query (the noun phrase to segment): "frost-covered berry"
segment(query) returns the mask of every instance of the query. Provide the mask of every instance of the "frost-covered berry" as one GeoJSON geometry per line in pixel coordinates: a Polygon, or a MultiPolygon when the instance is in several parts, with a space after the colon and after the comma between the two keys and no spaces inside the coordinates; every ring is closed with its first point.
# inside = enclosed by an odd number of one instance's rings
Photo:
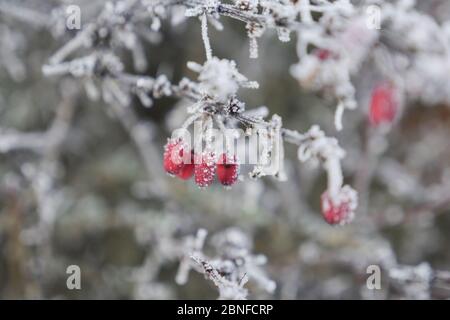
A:
{"type": "Polygon", "coordinates": [[[344,186],[337,195],[332,198],[327,190],[321,195],[321,209],[323,216],[327,223],[334,225],[343,225],[348,223],[352,221],[354,217],[355,213],[354,213],[357,206],[357,194],[355,190],[348,186],[344,186]]]}
{"type": "Polygon", "coordinates": [[[195,156],[195,163],[194,167],[195,183],[200,187],[206,187],[212,184],[214,180],[216,161],[214,153],[208,152],[204,152],[203,154],[195,156]]]}
{"type": "Polygon", "coordinates": [[[233,185],[237,180],[239,172],[239,164],[235,156],[231,156],[224,153],[220,157],[217,165],[217,175],[218,179],[222,185],[229,186],[233,185]]]}
{"type": "Polygon", "coordinates": [[[182,139],[169,139],[167,143],[164,148],[163,162],[164,168],[166,172],[172,175],[176,175],[180,172],[184,165],[183,160],[183,156],[186,148],[186,144],[184,143],[182,139]]]}
{"type": "Polygon", "coordinates": [[[371,124],[376,127],[384,123],[389,124],[393,122],[397,114],[399,105],[396,96],[395,87],[394,89],[393,85],[387,82],[383,82],[374,87],[372,94],[370,101],[369,118],[371,124]]]}
{"type": "Polygon", "coordinates": [[[184,163],[180,171],[178,172],[177,177],[178,177],[183,180],[187,180],[191,178],[193,176],[194,172],[194,154],[192,150],[191,151],[191,162],[189,163],[184,163]]]}

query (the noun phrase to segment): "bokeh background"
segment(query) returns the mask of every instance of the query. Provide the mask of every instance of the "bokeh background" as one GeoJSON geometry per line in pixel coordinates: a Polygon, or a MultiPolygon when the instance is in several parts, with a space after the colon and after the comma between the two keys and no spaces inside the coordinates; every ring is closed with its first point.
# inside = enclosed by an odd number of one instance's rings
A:
{"type": "MultiPolygon", "coordinates": [[[[66,77],[43,77],[42,68],[48,59],[72,34],[56,37],[48,30],[0,11],[0,299],[47,299],[169,299],[188,298],[215,299],[218,295],[214,285],[194,270],[185,285],[175,283],[183,244],[201,228],[209,231],[204,250],[213,257],[219,249],[208,240],[230,228],[248,237],[253,252],[267,256],[264,272],[278,285],[273,293],[268,293],[249,280],[249,298],[302,299],[348,299],[449,298],[450,236],[450,106],[442,104],[432,106],[410,101],[403,107],[401,116],[388,132],[381,134],[369,126],[367,98],[371,86],[357,78],[359,108],[345,113],[343,131],[337,132],[334,126],[334,101],[329,96],[303,89],[289,73],[290,66],[297,62],[295,40],[282,44],[271,31],[259,40],[259,59],[249,59],[247,39],[243,24],[223,18],[224,31],[208,30],[215,56],[236,60],[240,73],[261,84],[258,90],[241,89],[239,95],[249,108],[264,105],[284,118],[284,127],[305,131],[313,124],[318,124],[329,135],[336,136],[348,155],[343,162],[345,180],[360,192],[360,208],[354,223],[343,227],[331,227],[323,221],[320,212],[320,195],[326,187],[326,176],[321,169],[298,162],[295,148],[286,145],[287,182],[280,182],[267,178],[252,181],[247,177],[229,190],[217,184],[201,191],[193,182],[174,179],[165,174],[162,165],[163,146],[170,134],[186,117],[186,103],[170,98],[157,99],[151,108],[144,107],[136,98],[130,107],[135,117],[145,128],[146,149],[136,145],[122,118],[106,102],[89,100],[83,89],[83,80],[66,77]],[[51,129],[59,110],[63,123],[60,140],[51,145],[48,135],[37,135],[36,149],[8,148],[7,138],[19,132],[18,139],[33,139],[31,135],[51,129]],[[380,265],[382,270],[382,290],[368,290],[366,267],[372,264],[380,265]],[[80,266],[82,273],[81,290],[68,290],[66,268],[74,264],[80,266]],[[409,277],[395,276],[394,269],[409,277]]],[[[195,79],[196,75],[185,66],[187,61],[203,62],[205,58],[198,19],[190,19],[174,27],[163,21],[160,41],[144,42],[148,65],[143,75],[166,74],[173,83],[185,76],[195,79]]],[[[48,0],[42,5],[29,1],[15,1],[30,10],[47,13],[62,3],[48,0]]],[[[95,16],[101,2],[77,2],[90,8],[83,15],[83,23],[95,16]]],[[[130,55],[125,50],[120,56],[127,70],[134,71],[130,55]]],[[[361,68],[361,74],[372,73],[369,63],[361,68]]]]}

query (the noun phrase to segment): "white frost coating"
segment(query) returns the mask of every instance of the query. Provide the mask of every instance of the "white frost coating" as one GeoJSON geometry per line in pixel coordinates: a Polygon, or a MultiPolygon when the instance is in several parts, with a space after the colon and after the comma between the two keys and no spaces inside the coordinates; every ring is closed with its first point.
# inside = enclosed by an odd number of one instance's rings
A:
{"type": "Polygon", "coordinates": [[[250,58],[255,59],[259,58],[258,57],[258,45],[257,41],[255,37],[251,37],[249,40],[249,54],[250,58]]]}
{"type": "Polygon", "coordinates": [[[329,194],[332,199],[336,199],[338,195],[342,185],[343,181],[342,171],[339,159],[335,157],[332,157],[326,161],[324,165],[327,172],[328,182],[328,190],[329,194]]]}
{"type": "Polygon", "coordinates": [[[336,131],[341,131],[343,127],[342,123],[342,119],[345,108],[343,103],[341,102],[340,102],[337,107],[335,113],[335,119],[334,117],[335,124],[335,128],[338,130],[336,131]]]}
{"type": "Polygon", "coordinates": [[[211,59],[206,61],[203,66],[192,62],[188,62],[188,67],[192,70],[199,73],[199,77],[198,78],[200,82],[199,88],[202,93],[212,95],[217,99],[224,102],[236,94],[239,88],[242,87],[255,89],[259,87],[258,83],[254,81],[249,81],[246,77],[239,73],[236,67],[236,63],[234,61],[225,59],[220,59],[216,57],[212,57],[211,59]]]}
{"type": "Polygon", "coordinates": [[[206,55],[207,60],[211,60],[212,56],[212,51],[210,43],[210,38],[209,40],[208,33],[207,18],[206,14],[203,14],[201,17],[201,29],[202,37],[205,49],[206,55]]]}
{"type": "MultiPolygon", "coordinates": [[[[187,237],[184,243],[185,248],[183,248],[192,254],[192,255],[196,254],[200,254],[203,248],[207,235],[207,231],[204,229],[199,229],[195,237],[187,237]]],[[[190,269],[191,269],[191,266],[189,257],[183,257],[180,261],[179,267],[175,278],[175,282],[179,285],[183,285],[187,283],[190,269]]]]}
{"type": "Polygon", "coordinates": [[[343,178],[341,164],[340,162],[346,154],[339,146],[335,138],[326,137],[323,131],[317,126],[313,126],[310,130],[303,135],[303,139],[298,148],[298,158],[302,163],[313,159],[322,162],[327,174],[327,190],[333,202],[337,202],[342,189],[343,182],[343,178]]]}

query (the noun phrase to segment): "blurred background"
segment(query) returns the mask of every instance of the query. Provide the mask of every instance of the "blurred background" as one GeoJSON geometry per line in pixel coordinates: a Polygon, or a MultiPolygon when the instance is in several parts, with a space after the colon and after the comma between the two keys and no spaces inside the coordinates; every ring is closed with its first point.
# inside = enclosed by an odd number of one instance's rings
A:
{"type": "MultiPolygon", "coordinates": [[[[363,65],[353,80],[357,87],[358,109],[345,112],[343,131],[337,132],[334,125],[335,100],[325,94],[304,89],[290,73],[290,66],[298,62],[295,37],[288,43],[281,43],[271,30],[259,39],[259,59],[249,59],[248,38],[243,24],[223,17],[224,31],[208,28],[214,55],[236,61],[239,71],[249,79],[259,81],[259,90],[241,89],[238,96],[249,108],[264,105],[284,118],[283,127],[305,131],[317,123],[328,135],[336,137],[347,154],[343,162],[345,181],[358,190],[361,203],[353,224],[341,227],[330,226],[321,218],[320,195],[326,187],[326,176],[321,169],[298,161],[295,148],[286,144],[286,168],[289,179],[283,183],[270,178],[252,180],[247,177],[228,190],[217,184],[201,190],[192,182],[174,179],[165,174],[162,164],[163,147],[172,131],[186,119],[186,102],[173,98],[156,99],[152,107],[144,107],[136,97],[124,113],[120,113],[101,99],[94,101],[88,98],[83,87],[85,80],[68,77],[44,77],[41,69],[50,56],[73,36],[72,30],[61,34],[39,23],[39,17],[72,2],[52,1],[14,1],[14,6],[25,8],[21,19],[7,10],[3,1],[0,9],[0,299],[214,299],[219,296],[214,284],[198,272],[191,271],[185,285],[175,282],[179,268],[199,229],[208,230],[203,251],[210,257],[220,256],[225,240],[268,258],[261,267],[265,277],[275,282],[276,287],[250,279],[246,286],[249,298],[300,299],[449,299],[450,293],[450,106],[444,103],[428,104],[407,100],[400,115],[389,130],[381,133],[368,124],[370,79],[374,72],[370,62],[363,65]],[[381,290],[369,290],[366,285],[368,265],[378,265],[381,269],[381,290]],[[81,290],[69,290],[66,285],[68,265],[78,265],[81,270],[81,290]]],[[[135,73],[130,52],[117,50],[126,69],[133,73],[152,76],[165,74],[173,83],[185,76],[195,80],[196,75],[185,66],[187,61],[203,63],[205,56],[198,19],[189,19],[173,27],[166,21],[150,41],[143,42],[148,64],[144,70],[135,73]]],[[[95,19],[104,1],[75,1],[82,9],[82,23],[95,19]]],[[[447,1],[428,1],[424,9],[433,17],[433,3],[441,5],[447,1]]],[[[447,4],[443,13],[448,17],[450,10],[447,4]]]]}

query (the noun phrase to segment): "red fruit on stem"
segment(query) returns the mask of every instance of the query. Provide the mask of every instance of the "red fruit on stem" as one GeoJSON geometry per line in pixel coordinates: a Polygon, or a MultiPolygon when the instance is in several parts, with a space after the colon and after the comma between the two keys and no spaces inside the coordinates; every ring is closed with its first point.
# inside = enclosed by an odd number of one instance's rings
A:
{"type": "Polygon", "coordinates": [[[219,157],[219,161],[217,165],[217,173],[218,179],[222,185],[229,186],[233,185],[237,180],[239,172],[239,165],[237,161],[235,156],[228,156],[224,153],[219,157]]]}
{"type": "Polygon", "coordinates": [[[187,180],[191,178],[193,176],[194,172],[194,154],[192,150],[191,151],[191,163],[187,163],[183,164],[183,165],[177,176],[178,177],[183,180],[187,180]]]}
{"type": "Polygon", "coordinates": [[[163,163],[165,171],[171,175],[175,175],[179,173],[184,166],[183,159],[184,150],[186,149],[186,146],[182,140],[183,139],[170,139],[167,143],[164,148],[163,163]]]}
{"type": "Polygon", "coordinates": [[[201,155],[197,155],[195,158],[194,172],[195,178],[195,183],[200,187],[206,187],[212,184],[214,180],[215,170],[215,157],[213,153],[209,152],[206,152],[201,155]]]}
{"type": "Polygon", "coordinates": [[[385,82],[380,84],[379,84],[373,89],[370,103],[369,118],[371,124],[376,127],[384,123],[389,124],[393,122],[395,118],[398,111],[398,102],[396,98],[396,94],[395,89],[392,84],[385,82]]]}
{"type": "Polygon", "coordinates": [[[340,194],[335,197],[338,199],[332,199],[327,190],[321,195],[321,209],[323,216],[327,223],[334,225],[343,225],[348,223],[352,221],[354,217],[354,211],[356,208],[357,203],[357,199],[356,192],[352,189],[347,186],[342,188],[340,194]]]}

